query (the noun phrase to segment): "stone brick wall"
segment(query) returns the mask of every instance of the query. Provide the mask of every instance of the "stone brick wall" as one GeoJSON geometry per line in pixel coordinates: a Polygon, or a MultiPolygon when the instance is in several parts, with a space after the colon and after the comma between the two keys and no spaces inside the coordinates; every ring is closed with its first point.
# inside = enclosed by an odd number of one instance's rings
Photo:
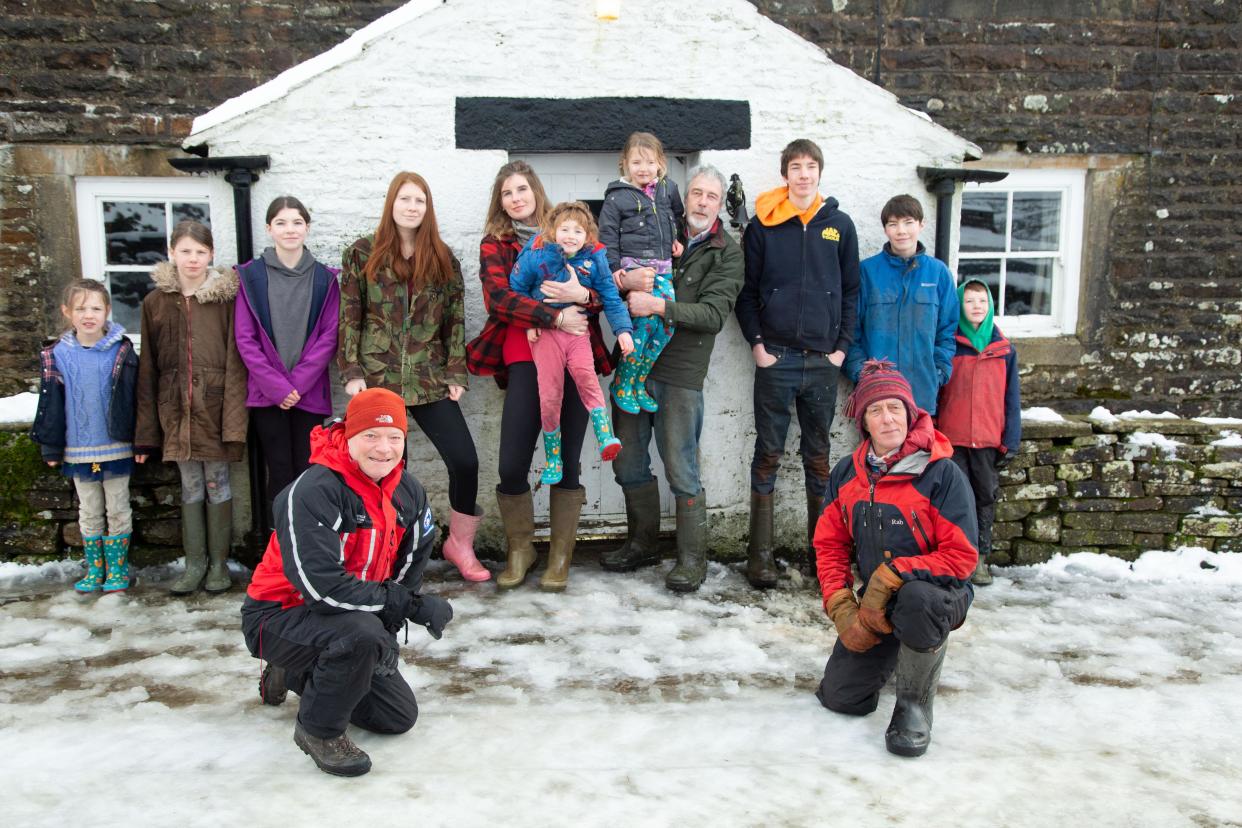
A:
{"type": "Polygon", "coordinates": [[[1242,443],[1222,437],[1222,427],[1189,420],[1094,420],[1074,416],[1061,423],[1024,422],[1021,449],[1002,475],[1001,499],[996,508],[994,563],[1030,564],[1047,560],[1054,554],[1087,551],[1132,558],[1147,550],[1189,545],[1242,553],[1242,443]]]}

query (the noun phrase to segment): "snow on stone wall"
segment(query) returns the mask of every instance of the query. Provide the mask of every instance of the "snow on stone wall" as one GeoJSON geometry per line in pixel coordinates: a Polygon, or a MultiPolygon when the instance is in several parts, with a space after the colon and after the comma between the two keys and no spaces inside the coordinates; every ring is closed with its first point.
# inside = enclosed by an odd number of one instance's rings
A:
{"type": "MultiPolygon", "coordinates": [[[[598,21],[590,3],[573,0],[498,3],[470,1],[426,5],[395,28],[381,19],[336,51],[316,58],[318,72],[292,71],[200,118],[186,145],[208,144],[212,156],[268,154],[272,165],[254,187],[252,222],[260,239],[264,207],[273,196],[290,193],[306,201],[314,216],[309,247],[325,262],[336,265],[345,244],[374,229],[388,182],[396,170],[416,169],[430,182],[442,235],[463,264],[467,296],[467,338],[477,334],[486,319],[477,278],[477,248],[493,174],[509,157],[505,151],[458,150],[453,130],[457,96],[565,97],[620,96],[698,97],[749,100],[751,109],[751,148],[743,151],[706,151],[687,158],[690,165],[704,161],[743,178],[749,198],[780,183],[778,153],[791,138],[809,137],[826,153],[822,191],[836,197],[857,222],[863,256],[877,251],[884,239],[878,217],[883,202],[906,191],[921,197],[929,214],[928,241],[934,233],[934,202],[915,171],[918,166],[958,166],[974,146],[899,104],[893,95],[828,60],[823,51],[760,15],[744,0],[708,0],[687,15],[681,6],[649,0],[626,0],[619,21],[598,21]]],[[[717,546],[735,548],[744,540],[748,502],[748,466],[753,443],[750,352],[732,320],[718,339],[709,376],[703,450],[704,485],[710,507],[726,520],[714,522],[717,546]]],[[[500,395],[490,379],[474,379],[463,405],[480,451],[482,506],[490,513],[498,443],[500,395]]],[[[791,431],[778,496],[779,533],[792,544],[802,530],[802,479],[795,426],[791,431]]],[[[588,513],[600,518],[619,513],[622,503],[608,468],[587,474],[588,513]]],[[[443,468],[427,443],[415,442],[413,458],[432,493],[444,493],[443,468]]],[[[231,200],[222,181],[214,207],[219,251],[233,250],[231,200]]],[[[854,443],[839,425],[834,454],[840,456],[854,443]]]]}

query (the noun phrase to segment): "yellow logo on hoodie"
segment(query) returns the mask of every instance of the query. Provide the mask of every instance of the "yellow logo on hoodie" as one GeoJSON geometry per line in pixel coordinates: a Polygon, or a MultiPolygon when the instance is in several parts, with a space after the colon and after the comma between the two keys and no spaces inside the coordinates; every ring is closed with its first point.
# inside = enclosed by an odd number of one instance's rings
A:
{"type": "Polygon", "coordinates": [[[828,227],[823,230],[821,235],[824,240],[839,242],[840,240],[840,233],[835,227],[828,227]]]}

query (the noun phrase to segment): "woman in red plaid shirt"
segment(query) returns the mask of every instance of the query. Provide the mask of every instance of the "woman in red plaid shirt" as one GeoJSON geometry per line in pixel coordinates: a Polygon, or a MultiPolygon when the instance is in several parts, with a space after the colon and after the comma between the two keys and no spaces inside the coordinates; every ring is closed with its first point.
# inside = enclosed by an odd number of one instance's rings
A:
{"type": "MultiPolygon", "coordinates": [[[[546,194],[535,172],[523,160],[502,165],[494,181],[480,252],[480,277],[488,318],[480,335],[467,345],[468,370],[475,375],[494,375],[498,385],[506,390],[501,421],[497,499],[507,538],[507,566],[496,582],[502,590],[519,586],[535,560],[533,502],[528,478],[541,426],[536,372],[525,331],[531,328],[557,329],[591,338],[597,374],[606,375],[613,370],[598,322],[599,296],[575,282],[545,284],[546,304],[510,291],[509,277],[521,248],[537,231],[548,209],[546,194]],[[550,303],[571,303],[563,309],[551,308],[550,303]]],[[[554,592],[565,588],[585,492],[579,481],[581,447],[587,427],[587,415],[572,382],[566,381],[561,417],[564,474],[560,483],[550,488],[550,544],[548,565],[539,586],[554,592]]]]}

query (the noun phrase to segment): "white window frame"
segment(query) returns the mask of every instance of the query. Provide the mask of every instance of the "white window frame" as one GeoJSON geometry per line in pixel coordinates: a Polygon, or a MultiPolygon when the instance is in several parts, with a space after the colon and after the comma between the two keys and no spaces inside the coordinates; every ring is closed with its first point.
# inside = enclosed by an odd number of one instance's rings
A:
{"type": "MultiPolygon", "coordinates": [[[[211,182],[208,178],[188,177],[78,177],[75,181],[76,210],[79,246],[83,278],[106,281],[106,271],[150,272],[154,266],[138,265],[107,265],[107,241],[103,223],[103,202],[119,201],[206,202],[214,226],[214,206],[211,196],[211,182]]],[[[127,333],[136,344],[140,343],[139,331],[127,333]]],[[[170,233],[173,225],[170,220],[167,225],[170,233]]]]}
{"type": "Polygon", "coordinates": [[[1006,244],[1006,252],[967,252],[957,249],[957,260],[1009,258],[1050,258],[1046,255],[1031,251],[1011,252],[1012,192],[1059,192],[1061,196],[1059,251],[1051,257],[1054,263],[1051,302],[1051,314],[1003,316],[999,307],[996,317],[1006,335],[1017,337],[1049,337],[1075,335],[1078,318],[1085,202],[1086,169],[1051,169],[1029,168],[1009,171],[1009,176],[998,182],[966,183],[963,194],[974,192],[1009,193],[1006,244]]]}

